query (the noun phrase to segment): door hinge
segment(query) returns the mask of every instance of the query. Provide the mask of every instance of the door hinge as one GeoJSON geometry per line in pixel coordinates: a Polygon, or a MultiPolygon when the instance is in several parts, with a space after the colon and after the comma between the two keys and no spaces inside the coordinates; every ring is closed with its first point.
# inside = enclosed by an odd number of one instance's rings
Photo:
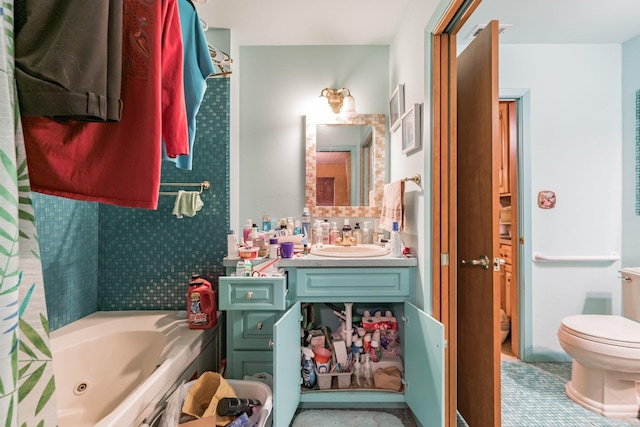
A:
{"type": "Polygon", "coordinates": [[[441,253],[441,266],[448,266],[449,264],[449,254],[447,253],[441,253]]]}
{"type": "Polygon", "coordinates": [[[445,338],[444,343],[444,347],[445,349],[448,348],[448,342],[445,338]]]}

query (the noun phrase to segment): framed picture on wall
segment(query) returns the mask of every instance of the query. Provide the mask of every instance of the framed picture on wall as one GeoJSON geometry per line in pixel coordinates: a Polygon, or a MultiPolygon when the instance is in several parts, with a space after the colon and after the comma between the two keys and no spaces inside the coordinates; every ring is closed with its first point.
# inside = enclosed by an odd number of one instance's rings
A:
{"type": "Polygon", "coordinates": [[[421,148],[422,126],[421,114],[422,108],[421,104],[417,103],[401,117],[402,137],[402,153],[409,154],[421,148]]]}
{"type": "Polygon", "coordinates": [[[404,100],[404,84],[399,84],[394,91],[390,99],[389,104],[389,122],[391,130],[394,131],[399,127],[401,122],[401,118],[405,111],[404,100]]]}

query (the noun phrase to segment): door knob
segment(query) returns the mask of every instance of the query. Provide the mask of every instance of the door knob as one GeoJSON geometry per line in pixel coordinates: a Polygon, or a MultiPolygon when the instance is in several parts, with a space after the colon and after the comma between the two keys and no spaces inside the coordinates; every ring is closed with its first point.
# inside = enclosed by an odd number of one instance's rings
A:
{"type": "Polygon", "coordinates": [[[461,265],[466,267],[467,266],[471,267],[474,266],[479,266],[483,269],[488,269],[490,265],[490,261],[488,257],[485,255],[481,255],[479,259],[464,260],[461,260],[461,265]]]}

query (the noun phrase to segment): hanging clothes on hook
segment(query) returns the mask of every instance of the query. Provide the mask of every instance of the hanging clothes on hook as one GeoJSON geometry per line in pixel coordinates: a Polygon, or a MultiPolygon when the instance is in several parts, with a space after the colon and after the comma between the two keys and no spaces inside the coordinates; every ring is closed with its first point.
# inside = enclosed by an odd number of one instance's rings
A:
{"type": "Polygon", "coordinates": [[[154,2],[124,0],[122,90],[123,107],[121,120],[115,123],[59,122],[44,117],[22,116],[28,165],[32,191],[79,200],[100,202],[127,207],[157,209],[162,155],[161,140],[164,140],[167,154],[171,157],[189,153],[189,148],[183,80],[183,54],[177,0],[169,0],[154,2]]]}
{"type": "Polygon", "coordinates": [[[191,0],[179,0],[179,8],[180,22],[183,45],[183,67],[185,104],[188,127],[189,147],[189,153],[172,158],[168,157],[163,143],[163,159],[175,163],[177,168],[191,170],[193,161],[195,136],[196,132],[196,117],[206,90],[206,78],[215,71],[208,51],[206,38],[200,23],[198,13],[191,0]]]}

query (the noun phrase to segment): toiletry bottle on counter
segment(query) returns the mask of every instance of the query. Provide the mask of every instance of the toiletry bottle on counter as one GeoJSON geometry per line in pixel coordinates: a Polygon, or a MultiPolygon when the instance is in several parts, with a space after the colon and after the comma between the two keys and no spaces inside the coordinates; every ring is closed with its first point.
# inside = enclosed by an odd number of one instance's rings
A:
{"type": "Polygon", "coordinates": [[[397,257],[398,258],[402,257],[402,243],[401,238],[399,232],[398,222],[394,221],[393,223],[393,227],[390,238],[391,253],[389,254],[393,257],[397,257]]]}
{"type": "Polygon", "coordinates": [[[241,243],[244,245],[246,242],[251,241],[251,236],[253,224],[251,219],[247,219],[245,224],[243,228],[243,239],[241,243]]]}
{"type": "Polygon", "coordinates": [[[323,219],[325,220],[321,223],[322,233],[322,240],[323,244],[329,244],[330,242],[330,225],[327,219],[323,219]]]}
{"type": "Polygon", "coordinates": [[[227,252],[227,258],[231,259],[233,258],[237,258],[238,256],[237,243],[237,238],[233,229],[228,232],[227,245],[228,243],[227,252]]]}
{"type": "Polygon", "coordinates": [[[245,259],[244,264],[244,276],[247,277],[251,277],[252,271],[253,269],[251,261],[249,259],[245,259]]]}
{"type": "Polygon", "coordinates": [[[302,243],[305,244],[310,244],[312,243],[310,239],[311,237],[311,222],[310,213],[308,207],[304,207],[303,211],[302,220],[302,232],[303,236],[302,243]]]}
{"type": "Polygon", "coordinates": [[[187,308],[188,314],[188,325],[190,329],[208,329],[212,327],[217,323],[216,310],[216,305],[213,291],[209,282],[201,278],[195,274],[189,284],[187,308]]]}
{"type": "Polygon", "coordinates": [[[262,230],[263,232],[267,232],[271,231],[271,220],[269,215],[268,214],[264,214],[263,217],[262,226],[262,230]]]}
{"type": "Polygon", "coordinates": [[[342,230],[342,238],[345,243],[352,237],[352,230],[350,225],[350,221],[348,218],[344,220],[344,224],[342,230]]]}
{"type": "Polygon", "coordinates": [[[270,244],[269,249],[269,258],[273,259],[278,258],[278,238],[276,237],[271,237],[269,241],[270,244]]]}
{"type": "Polygon", "coordinates": [[[314,227],[315,231],[314,235],[315,241],[315,248],[319,248],[323,247],[323,230],[321,224],[321,223],[318,219],[315,223],[314,227]]]}
{"type": "Polygon", "coordinates": [[[356,223],[353,232],[353,237],[355,238],[356,244],[357,245],[363,244],[362,243],[362,231],[360,227],[359,223],[356,223]]]}
{"type": "Polygon", "coordinates": [[[335,245],[336,244],[336,240],[340,235],[340,233],[338,229],[337,228],[337,223],[335,222],[332,223],[332,228],[330,234],[330,243],[331,245],[335,245]]]}
{"type": "Polygon", "coordinates": [[[316,378],[314,366],[314,363],[312,359],[314,356],[313,350],[307,347],[303,347],[302,350],[305,360],[302,369],[302,383],[303,387],[310,389],[314,387],[316,383],[316,378]]]}
{"type": "Polygon", "coordinates": [[[364,222],[364,227],[362,231],[362,243],[365,244],[371,244],[372,242],[372,235],[371,231],[368,226],[370,224],[369,220],[364,222]]]}

